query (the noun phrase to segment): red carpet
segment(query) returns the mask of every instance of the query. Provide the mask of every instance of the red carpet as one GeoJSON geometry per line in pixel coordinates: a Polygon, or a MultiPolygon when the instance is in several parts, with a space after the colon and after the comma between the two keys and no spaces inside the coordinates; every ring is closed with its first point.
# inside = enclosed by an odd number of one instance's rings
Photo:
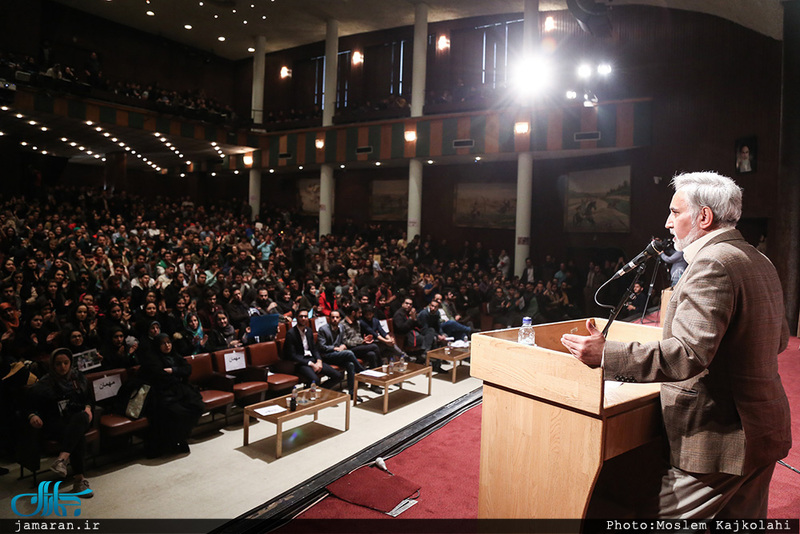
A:
{"type": "MultiPolygon", "coordinates": [[[[394,474],[405,477],[422,486],[418,504],[401,514],[400,519],[429,519],[434,518],[467,519],[477,518],[478,496],[481,405],[466,412],[435,432],[393,458],[386,460],[387,468],[394,474]]],[[[787,350],[779,356],[779,368],[792,410],[792,433],[795,446],[784,462],[800,470],[800,339],[792,336],[787,350]]],[[[778,464],[771,485],[768,517],[780,519],[800,517],[800,474],[778,464]]],[[[390,517],[379,512],[345,502],[333,497],[329,497],[298,517],[304,519],[343,518],[376,519],[390,517]]]]}

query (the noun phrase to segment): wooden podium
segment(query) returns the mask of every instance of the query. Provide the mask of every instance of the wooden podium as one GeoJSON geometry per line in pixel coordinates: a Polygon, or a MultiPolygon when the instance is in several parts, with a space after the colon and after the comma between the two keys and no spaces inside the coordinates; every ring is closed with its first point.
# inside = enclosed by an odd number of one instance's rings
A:
{"type": "MultiPolygon", "coordinates": [[[[584,518],[599,474],[604,462],[657,438],[661,432],[659,384],[604,383],[602,369],[589,368],[572,356],[559,342],[563,333],[588,334],[584,319],[536,326],[536,347],[530,347],[517,343],[517,328],[473,334],[471,345],[471,375],[484,380],[480,463],[479,518],[584,518]]],[[[649,341],[661,339],[661,328],[615,321],[609,330],[608,339],[624,341],[649,341]]],[[[602,331],[607,321],[596,318],[597,327],[602,331]]]]}

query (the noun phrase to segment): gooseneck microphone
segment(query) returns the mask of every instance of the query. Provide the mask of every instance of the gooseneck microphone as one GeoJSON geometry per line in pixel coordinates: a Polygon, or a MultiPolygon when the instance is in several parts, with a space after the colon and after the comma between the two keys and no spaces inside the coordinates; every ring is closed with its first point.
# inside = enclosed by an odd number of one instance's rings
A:
{"type": "Polygon", "coordinates": [[[652,257],[659,255],[672,243],[671,239],[662,240],[658,239],[654,239],[644,250],[614,274],[609,281],[619,278],[632,271],[652,257]]]}

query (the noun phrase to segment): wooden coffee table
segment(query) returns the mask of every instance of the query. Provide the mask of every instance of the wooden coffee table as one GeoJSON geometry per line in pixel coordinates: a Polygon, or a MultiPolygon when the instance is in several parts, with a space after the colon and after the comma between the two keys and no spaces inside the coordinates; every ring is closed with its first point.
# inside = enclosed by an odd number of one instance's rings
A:
{"type": "MultiPolygon", "coordinates": [[[[366,375],[362,372],[355,375],[354,390],[357,394],[359,382],[379,386],[383,388],[383,414],[388,413],[388,402],[389,386],[396,384],[402,389],[402,382],[412,377],[420,375],[427,374],[428,378],[428,391],[427,395],[431,395],[432,377],[432,370],[431,366],[414,363],[407,363],[407,371],[401,372],[387,373],[383,376],[378,377],[366,375]]],[[[354,401],[354,405],[358,403],[358,396],[356,393],[354,401]]],[[[382,371],[379,367],[371,371],[382,371]]]]}
{"type": "Polygon", "coordinates": [[[276,443],[276,458],[280,458],[282,454],[282,436],[283,424],[287,421],[303,416],[313,414],[315,422],[318,418],[318,413],[321,409],[338,405],[343,402],[345,403],[345,431],[349,430],[350,416],[349,394],[324,389],[317,389],[317,399],[304,404],[298,404],[297,409],[293,412],[287,407],[286,400],[292,396],[287,395],[244,407],[243,445],[247,446],[249,442],[249,422],[251,417],[270,422],[277,426],[276,443]],[[278,413],[263,415],[257,412],[258,409],[267,408],[273,406],[278,406],[285,409],[278,413]]]}
{"type": "Polygon", "coordinates": [[[463,360],[470,357],[470,348],[454,348],[450,347],[448,352],[448,347],[443,347],[428,351],[426,357],[426,365],[430,365],[430,359],[437,359],[451,362],[453,364],[452,371],[452,383],[456,383],[456,377],[457,367],[462,364],[463,360]]]}

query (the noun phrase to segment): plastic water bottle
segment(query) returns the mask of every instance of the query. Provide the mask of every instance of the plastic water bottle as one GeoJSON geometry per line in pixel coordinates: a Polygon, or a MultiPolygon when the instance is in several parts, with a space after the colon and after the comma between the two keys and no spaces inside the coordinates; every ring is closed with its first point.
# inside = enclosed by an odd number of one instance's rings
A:
{"type": "Polygon", "coordinates": [[[292,391],[291,395],[290,406],[290,411],[294,412],[297,408],[298,400],[298,392],[299,386],[295,386],[292,391]]]}
{"type": "Polygon", "coordinates": [[[535,344],[535,331],[532,325],[532,321],[530,317],[524,317],[522,326],[519,328],[518,335],[518,342],[525,345],[534,346],[535,344]]]}
{"type": "Polygon", "coordinates": [[[310,400],[314,402],[317,398],[317,388],[315,380],[311,385],[310,390],[310,400]]]}

